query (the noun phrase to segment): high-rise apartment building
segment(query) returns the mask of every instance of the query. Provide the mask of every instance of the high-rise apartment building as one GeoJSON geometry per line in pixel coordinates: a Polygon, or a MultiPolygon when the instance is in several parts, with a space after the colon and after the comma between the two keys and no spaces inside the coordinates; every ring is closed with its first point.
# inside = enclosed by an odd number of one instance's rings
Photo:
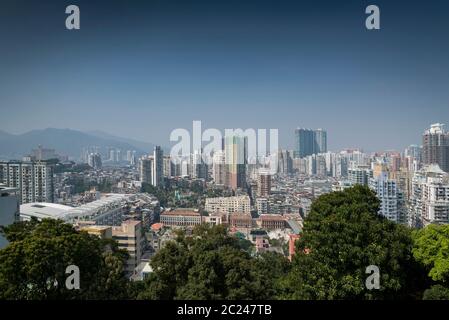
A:
{"type": "Polygon", "coordinates": [[[18,189],[20,196],[20,203],[22,204],[34,202],[54,202],[54,178],[53,180],[54,166],[55,162],[51,161],[10,161],[6,162],[0,162],[1,180],[0,182],[9,187],[18,189]]]}
{"type": "Polygon", "coordinates": [[[232,136],[225,136],[225,158],[227,169],[228,177],[227,184],[231,189],[235,190],[239,188],[244,188],[246,185],[246,168],[247,158],[246,160],[247,153],[246,149],[247,143],[247,138],[243,136],[234,135],[232,136]]]}
{"type": "Polygon", "coordinates": [[[218,185],[226,185],[227,183],[227,169],[225,155],[224,151],[219,150],[214,153],[213,158],[213,165],[212,172],[214,183],[218,185]]]}
{"type": "Polygon", "coordinates": [[[423,141],[422,156],[423,164],[427,165],[434,164],[438,164],[441,169],[446,172],[449,172],[449,133],[444,131],[444,125],[438,123],[436,124],[432,124],[430,129],[426,130],[423,135],[423,141]]]}
{"type": "Polygon", "coordinates": [[[348,179],[352,185],[357,185],[355,184],[364,185],[368,185],[369,181],[369,179],[373,177],[373,171],[366,166],[357,166],[350,169],[348,169],[348,179]]]}
{"type": "Polygon", "coordinates": [[[299,129],[299,128],[295,130],[295,155],[294,153],[295,158],[303,158],[307,156],[312,155],[314,152],[314,145],[315,141],[314,136],[314,131],[310,129],[299,129]]]}
{"type": "Polygon", "coordinates": [[[259,169],[258,176],[258,181],[257,185],[258,189],[258,196],[261,197],[267,197],[270,195],[271,191],[271,174],[269,170],[267,169],[259,169]]]}
{"type": "Polygon", "coordinates": [[[299,128],[295,130],[295,149],[294,158],[303,158],[310,155],[327,152],[327,133],[325,130],[321,129],[314,130],[310,129],[299,128]]]}
{"type": "Polygon", "coordinates": [[[287,150],[279,150],[278,155],[278,173],[288,175],[293,173],[293,160],[291,152],[287,150]]]}
{"type": "MultiPolygon", "coordinates": [[[[0,226],[7,226],[14,223],[14,222],[19,221],[19,194],[18,189],[14,188],[7,187],[0,183],[0,226]]],[[[7,241],[0,233],[0,250],[7,245],[7,241]]]]}
{"type": "Polygon", "coordinates": [[[88,156],[88,165],[93,168],[96,169],[100,169],[102,166],[102,162],[101,155],[98,153],[90,153],[88,156]]]}
{"type": "Polygon", "coordinates": [[[208,167],[206,163],[205,163],[203,159],[203,155],[201,150],[195,150],[193,154],[191,156],[191,166],[192,170],[191,174],[192,178],[199,179],[207,179],[208,175],[208,167]]]}
{"type": "Polygon", "coordinates": [[[163,152],[160,146],[155,146],[154,150],[153,161],[153,162],[152,185],[157,186],[161,186],[163,183],[163,152]]]}
{"type": "Polygon", "coordinates": [[[154,162],[153,157],[144,157],[142,158],[141,158],[139,163],[140,175],[140,182],[148,184],[152,184],[152,180],[153,162],[154,162]]]}
{"type": "Polygon", "coordinates": [[[168,155],[164,155],[163,160],[163,176],[165,177],[169,177],[176,176],[176,172],[175,165],[171,159],[172,158],[168,155]]]}
{"type": "Polygon", "coordinates": [[[399,223],[407,223],[407,218],[405,213],[404,198],[402,193],[399,189],[397,185],[396,181],[388,178],[388,173],[384,172],[378,175],[375,178],[371,178],[369,182],[369,186],[376,194],[380,201],[380,205],[379,214],[394,222],[399,223]]]}
{"type": "Polygon", "coordinates": [[[314,153],[318,153],[316,154],[322,153],[326,153],[327,151],[327,131],[324,130],[320,128],[314,131],[314,153]]]}
{"type": "Polygon", "coordinates": [[[433,164],[427,166],[420,170],[414,173],[412,180],[412,185],[410,199],[410,225],[418,227],[422,227],[432,223],[449,223],[449,175],[441,170],[441,169],[437,164],[433,164]]]}

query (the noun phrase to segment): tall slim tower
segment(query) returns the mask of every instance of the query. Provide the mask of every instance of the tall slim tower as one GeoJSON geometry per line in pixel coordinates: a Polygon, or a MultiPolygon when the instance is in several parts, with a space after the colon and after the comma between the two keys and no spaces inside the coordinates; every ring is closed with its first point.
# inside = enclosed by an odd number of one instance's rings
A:
{"type": "Polygon", "coordinates": [[[244,137],[236,135],[231,136],[225,136],[225,158],[228,174],[227,184],[231,189],[235,190],[238,188],[244,188],[246,185],[246,157],[247,152],[244,147],[247,145],[247,139],[244,137]]]}
{"type": "Polygon", "coordinates": [[[315,154],[322,153],[326,153],[327,151],[327,133],[325,130],[321,129],[318,129],[314,131],[314,152],[315,154]]]}
{"type": "Polygon", "coordinates": [[[148,184],[152,184],[152,176],[153,160],[155,160],[151,157],[145,157],[140,159],[139,165],[140,169],[140,182],[148,184]]]}
{"type": "Polygon", "coordinates": [[[423,146],[422,155],[424,164],[438,164],[443,171],[449,172],[449,133],[445,132],[443,124],[438,123],[436,124],[432,124],[430,129],[426,130],[423,135],[423,146]]]}
{"type": "Polygon", "coordinates": [[[258,189],[258,196],[261,197],[267,197],[270,195],[271,191],[271,175],[269,170],[265,169],[259,169],[258,176],[258,185],[257,183],[258,189]]]}
{"type": "Polygon", "coordinates": [[[153,158],[154,158],[153,164],[152,185],[157,186],[159,186],[163,184],[163,160],[164,162],[163,156],[163,152],[160,146],[156,146],[155,145],[153,158]]]}

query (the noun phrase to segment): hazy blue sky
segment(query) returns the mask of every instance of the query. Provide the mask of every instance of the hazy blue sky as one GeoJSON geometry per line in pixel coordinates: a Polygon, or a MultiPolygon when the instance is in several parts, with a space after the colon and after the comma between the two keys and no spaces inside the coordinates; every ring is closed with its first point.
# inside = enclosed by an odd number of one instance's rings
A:
{"type": "Polygon", "coordinates": [[[191,128],[193,120],[203,120],[203,127],[226,128],[279,128],[282,146],[292,146],[296,126],[328,129],[328,143],[331,151],[346,147],[362,147],[368,150],[402,148],[409,144],[419,143],[423,130],[432,122],[449,123],[449,0],[408,1],[402,0],[377,1],[348,0],[341,1],[223,0],[98,1],[42,1],[0,0],[0,129],[13,133],[21,133],[33,129],[51,127],[87,130],[98,129],[117,135],[168,145],[169,134],[175,128],[191,128]],[[81,31],[65,30],[65,6],[76,3],[81,8],[81,31]],[[381,11],[381,31],[365,30],[365,7],[370,4],[378,4],[381,11]]]}

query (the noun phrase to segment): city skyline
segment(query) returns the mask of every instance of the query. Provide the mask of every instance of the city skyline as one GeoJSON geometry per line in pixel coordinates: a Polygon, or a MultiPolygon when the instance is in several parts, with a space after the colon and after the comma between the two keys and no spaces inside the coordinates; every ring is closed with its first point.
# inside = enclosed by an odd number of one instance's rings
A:
{"type": "MultiPolygon", "coordinates": [[[[401,145],[396,148],[386,148],[371,149],[367,148],[363,145],[347,145],[340,148],[334,148],[327,143],[329,134],[328,130],[324,128],[313,129],[308,127],[297,127],[290,132],[289,131],[290,138],[293,142],[290,144],[279,144],[279,150],[288,150],[294,153],[297,148],[297,138],[296,134],[297,130],[302,129],[314,131],[324,131],[326,135],[326,152],[337,152],[347,150],[360,150],[364,152],[369,153],[388,151],[393,151],[404,152],[404,150],[411,146],[422,146],[423,141],[422,136],[432,125],[442,125],[447,131],[448,125],[441,122],[431,122],[425,127],[415,133],[418,136],[417,139],[405,145],[401,145]]],[[[108,137],[110,136],[113,141],[114,138],[121,139],[128,139],[137,143],[152,145],[148,150],[137,147],[133,144],[129,145],[144,152],[153,153],[153,146],[157,145],[169,152],[170,148],[177,143],[175,142],[170,142],[168,137],[165,143],[159,141],[147,140],[141,140],[128,136],[115,136],[108,132],[97,130],[81,130],[73,128],[43,128],[41,129],[31,129],[24,132],[16,134],[2,130],[0,132],[5,134],[19,136],[36,132],[40,132],[48,130],[65,130],[87,134],[95,133],[93,137],[104,135],[108,137]]],[[[43,143],[37,144],[43,147],[55,148],[54,146],[43,143]]],[[[230,130],[247,129],[254,129],[252,128],[236,128],[230,130]]],[[[94,147],[94,144],[90,145],[86,145],[83,147],[94,147]]],[[[202,148],[209,143],[203,142],[202,148]]],[[[224,134],[226,129],[221,130],[217,129],[224,134]]],[[[282,134],[279,134],[281,141],[286,140],[281,138],[282,134]]],[[[124,148],[110,147],[113,148],[126,150],[124,148]]],[[[312,152],[311,154],[321,153],[319,152],[312,152]]],[[[189,133],[192,133],[191,127],[190,129],[189,133]]],[[[189,128],[181,128],[184,129],[189,130],[189,128]]],[[[330,136],[332,142],[332,133],[330,136]]]]}
{"type": "Polygon", "coordinates": [[[434,122],[448,123],[449,51],[445,33],[449,23],[443,14],[449,10],[448,1],[433,1],[422,6],[419,1],[376,1],[381,10],[381,30],[370,32],[364,26],[366,2],[348,1],[341,5],[326,0],[314,3],[258,1],[257,6],[249,2],[232,1],[212,3],[198,0],[188,3],[151,1],[130,7],[121,1],[96,2],[78,1],[81,11],[81,30],[71,32],[64,28],[66,1],[30,3],[24,4],[20,1],[3,1],[1,5],[0,34],[7,49],[0,52],[2,99],[0,110],[8,112],[8,121],[2,122],[1,130],[14,134],[42,128],[70,128],[83,131],[97,130],[169,147],[169,133],[176,128],[190,129],[193,120],[201,120],[207,128],[278,128],[282,148],[294,149],[294,131],[296,127],[325,128],[328,133],[328,149],[361,148],[366,151],[401,150],[411,144],[420,144],[422,131],[434,122]]]}

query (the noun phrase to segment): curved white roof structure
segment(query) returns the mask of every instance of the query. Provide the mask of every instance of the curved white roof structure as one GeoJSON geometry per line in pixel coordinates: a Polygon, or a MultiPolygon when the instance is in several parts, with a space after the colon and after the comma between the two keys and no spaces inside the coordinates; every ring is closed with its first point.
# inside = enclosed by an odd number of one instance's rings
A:
{"type": "Polygon", "coordinates": [[[47,218],[60,219],[69,222],[80,220],[94,220],[109,213],[116,211],[126,206],[127,202],[135,198],[135,195],[129,194],[106,194],[103,198],[77,207],[72,207],[64,205],[49,203],[31,203],[20,205],[20,215],[22,220],[28,220],[32,217],[35,217],[39,219],[47,218]]]}
{"type": "Polygon", "coordinates": [[[67,212],[74,208],[69,206],[51,203],[28,203],[20,205],[20,214],[21,220],[30,220],[32,216],[40,219],[48,218],[65,220],[64,217],[67,212]]]}

